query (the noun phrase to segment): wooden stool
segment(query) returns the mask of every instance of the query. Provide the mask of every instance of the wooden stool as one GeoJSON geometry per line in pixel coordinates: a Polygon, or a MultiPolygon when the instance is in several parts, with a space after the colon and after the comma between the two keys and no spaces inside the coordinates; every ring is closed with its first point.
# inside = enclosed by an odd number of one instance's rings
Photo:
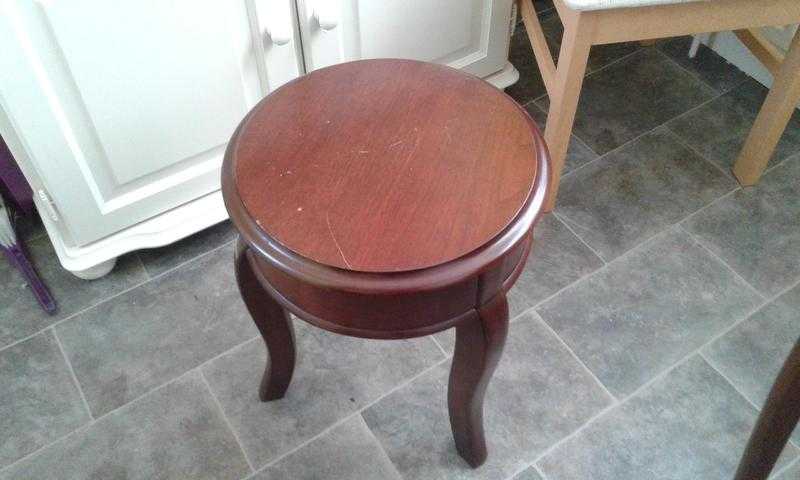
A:
{"type": "Polygon", "coordinates": [[[398,339],[429,335],[455,326],[456,343],[448,390],[450,419],[458,453],[475,468],[487,458],[482,419],[484,392],[499,359],[509,327],[506,293],[522,270],[532,243],[532,228],[542,208],[549,176],[548,155],[539,131],[524,110],[502,92],[475,77],[444,66],[407,60],[368,60],[337,65],[312,72],[280,88],[258,104],[241,123],[228,146],[222,176],[225,204],[240,235],[235,268],[242,296],[268,347],[269,359],[259,392],[263,401],[281,398],[289,386],[295,362],[293,331],[287,311],[320,328],[347,335],[378,339],[398,339]]]}

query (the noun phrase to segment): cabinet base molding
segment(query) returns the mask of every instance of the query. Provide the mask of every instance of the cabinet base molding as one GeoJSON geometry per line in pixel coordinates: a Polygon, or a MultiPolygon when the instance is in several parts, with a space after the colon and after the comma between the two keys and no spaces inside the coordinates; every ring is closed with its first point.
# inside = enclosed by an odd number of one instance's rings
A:
{"type": "Polygon", "coordinates": [[[502,70],[486,77],[483,79],[500,89],[505,89],[518,81],[520,75],[516,68],[509,62],[507,62],[502,70]]]}
{"type": "Polygon", "coordinates": [[[117,257],[135,250],[159,247],[175,242],[190,235],[228,219],[220,191],[216,191],[100,240],[83,246],[70,245],[52,221],[43,214],[42,220],[62,266],[79,278],[90,280],[100,278],[113,270],[117,257]]]}

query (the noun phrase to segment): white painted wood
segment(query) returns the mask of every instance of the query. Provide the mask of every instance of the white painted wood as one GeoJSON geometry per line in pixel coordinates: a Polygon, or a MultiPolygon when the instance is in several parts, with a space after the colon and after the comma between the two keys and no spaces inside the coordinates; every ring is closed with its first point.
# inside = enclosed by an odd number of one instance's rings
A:
{"type": "MultiPolygon", "coordinates": [[[[767,87],[771,87],[773,79],[771,74],[738,39],[732,32],[719,32],[707,38],[701,38],[701,41],[727,60],[735,65],[741,70],[767,87]]],[[[790,25],[785,27],[771,27],[762,29],[763,34],[785,52],[798,26],[790,25]]]]}
{"type": "Polygon", "coordinates": [[[486,78],[506,67],[512,0],[440,0],[433,2],[426,0],[297,0],[299,20],[303,43],[306,71],[346,61],[370,58],[410,58],[443,63],[486,78]]]}
{"type": "Polygon", "coordinates": [[[117,258],[115,257],[84,270],[72,270],[71,273],[84,280],[93,280],[98,279],[110,273],[116,264],[117,258]]]}
{"type": "MultiPolygon", "coordinates": [[[[263,31],[252,31],[258,27],[258,12],[275,6],[280,0],[245,1],[191,0],[115,0],[48,1],[10,0],[3,2],[0,29],[3,53],[0,57],[0,103],[44,187],[58,209],[61,219],[59,231],[77,245],[84,245],[219,189],[219,169],[226,142],[242,117],[269,90],[301,73],[293,39],[280,47],[264,43],[263,31]],[[275,76],[270,78],[271,52],[281,57],[275,76]]],[[[294,14],[288,7],[284,17],[291,23],[294,14]]]]}
{"type": "Polygon", "coordinates": [[[96,242],[83,246],[77,246],[68,242],[61,236],[57,227],[50,219],[43,216],[42,220],[62,266],[83,279],[82,273],[131,251],[146,248],[160,247],[172,243],[223,221],[228,218],[220,190],[196,199],[164,213],[120,231],[96,242]]]}

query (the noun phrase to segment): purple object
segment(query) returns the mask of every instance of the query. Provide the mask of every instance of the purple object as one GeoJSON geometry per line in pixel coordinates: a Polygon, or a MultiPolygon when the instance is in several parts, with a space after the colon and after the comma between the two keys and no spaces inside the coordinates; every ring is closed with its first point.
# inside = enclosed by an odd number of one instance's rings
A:
{"type": "Polygon", "coordinates": [[[56,305],[52,296],[44,283],[43,283],[18,243],[16,243],[8,247],[1,245],[0,246],[9,262],[17,268],[25,278],[39,304],[47,313],[52,314],[56,311],[56,305]]]}
{"type": "Polygon", "coordinates": [[[33,212],[32,192],[30,187],[15,162],[7,146],[0,136],[0,193],[13,202],[17,208],[28,214],[33,212]]]}
{"type": "Polygon", "coordinates": [[[12,212],[6,205],[2,197],[6,196],[12,200],[17,207],[29,214],[33,214],[32,192],[13,159],[4,141],[0,137],[0,248],[12,265],[16,267],[25,278],[38,302],[47,313],[52,314],[56,311],[56,304],[51,294],[36,272],[33,266],[25,254],[24,247],[17,238],[14,228],[12,212]]]}

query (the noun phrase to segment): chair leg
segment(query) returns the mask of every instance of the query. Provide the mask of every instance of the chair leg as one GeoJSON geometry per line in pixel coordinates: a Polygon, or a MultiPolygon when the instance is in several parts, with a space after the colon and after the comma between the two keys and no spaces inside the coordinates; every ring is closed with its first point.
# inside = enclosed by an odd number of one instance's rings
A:
{"type": "Polygon", "coordinates": [[[559,57],[554,88],[550,96],[550,104],[545,133],[545,138],[551,156],[552,168],[548,195],[545,205],[545,210],[550,211],[554,208],[561,174],[564,166],[576,111],[585,74],[594,30],[594,17],[576,12],[568,18],[563,18],[564,32],[559,57]]]}
{"type": "Polygon", "coordinates": [[[733,168],[733,173],[742,185],[747,186],[756,184],[772,156],[777,145],[800,99],[800,30],[793,39],[789,50],[774,80],[773,86],[763,105],[745,144],[733,168]]]}
{"type": "Polygon", "coordinates": [[[777,460],[787,443],[800,418],[800,341],[798,341],[786,361],[772,389],[762,410],[736,473],[735,480],[766,480],[771,472],[777,460]]]}

